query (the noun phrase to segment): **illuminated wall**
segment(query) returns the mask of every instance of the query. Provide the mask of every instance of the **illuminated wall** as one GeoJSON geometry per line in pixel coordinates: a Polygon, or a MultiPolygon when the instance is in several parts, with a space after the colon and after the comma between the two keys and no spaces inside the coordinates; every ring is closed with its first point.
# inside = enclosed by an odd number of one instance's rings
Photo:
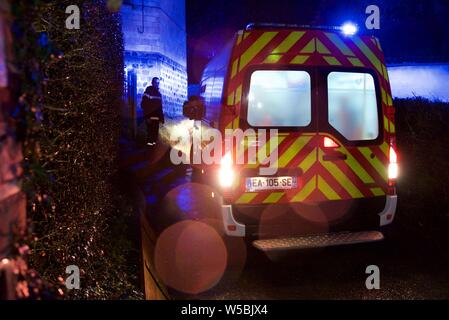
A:
{"type": "Polygon", "coordinates": [[[430,100],[440,100],[445,102],[449,102],[449,92],[447,89],[447,85],[449,82],[449,64],[407,64],[405,63],[400,65],[394,65],[388,66],[388,72],[390,77],[390,81],[392,89],[392,93],[395,98],[412,98],[416,96],[420,97],[424,97],[430,100]]]}
{"type": "Polygon", "coordinates": [[[185,0],[132,0],[125,1],[121,9],[125,44],[125,60],[126,72],[133,69],[137,75],[137,99],[140,107],[141,97],[146,87],[150,85],[153,77],[161,77],[161,92],[163,96],[164,113],[170,117],[182,116],[182,104],[187,98],[186,24],[185,5],[185,0]]]}

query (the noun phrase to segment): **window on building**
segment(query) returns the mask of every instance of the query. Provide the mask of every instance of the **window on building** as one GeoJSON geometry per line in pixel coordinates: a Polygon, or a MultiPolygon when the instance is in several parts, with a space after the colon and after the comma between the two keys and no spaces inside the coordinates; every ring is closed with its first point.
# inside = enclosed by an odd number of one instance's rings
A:
{"type": "Polygon", "coordinates": [[[328,116],[330,125],[343,135],[347,140],[354,141],[364,141],[375,140],[379,135],[379,122],[377,101],[374,78],[369,73],[339,72],[331,72],[328,76],[328,116]]]}
{"type": "Polygon", "coordinates": [[[307,127],[311,122],[311,78],[308,72],[303,71],[283,70],[260,70],[252,73],[250,83],[250,87],[248,95],[248,105],[247,120],[250,125],[256,127],[307,127]]]}

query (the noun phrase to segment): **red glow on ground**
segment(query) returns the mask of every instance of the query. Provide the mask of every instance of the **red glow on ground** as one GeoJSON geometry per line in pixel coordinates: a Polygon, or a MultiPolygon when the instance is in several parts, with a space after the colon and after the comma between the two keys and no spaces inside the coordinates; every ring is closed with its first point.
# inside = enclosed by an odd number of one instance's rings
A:
{"type": "Polygon", "coordinates": [[[225,271],[227,263],[227,252],[225,244],[221,237],[214,228],[202,222],[194,221],[183,221],[168,228],[161,234],[157,242],[155,250],[155,264],[157,272],[162,281],[168,286],[181,292],[191,294],[198,294],[206,291],[214,287],[221,279],[225,271]]]}

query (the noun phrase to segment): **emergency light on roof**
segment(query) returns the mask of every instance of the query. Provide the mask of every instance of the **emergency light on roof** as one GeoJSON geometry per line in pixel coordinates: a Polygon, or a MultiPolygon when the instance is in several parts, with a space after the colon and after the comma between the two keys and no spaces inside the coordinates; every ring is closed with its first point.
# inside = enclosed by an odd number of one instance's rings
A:
{"type": "Polygon", "coordinates": [[[358,31],[357,25],[348,22],[341,26],[314,26],[310,25],[288,24],[266,23],[251,23],[246,26],[245,30],[248,31],[258,29],[283,28],[286,29],[311,29],[320,30],[339,31],[348,36],[355,35],[358,31]]]}
{"type": "Polygon", "coordinates": [[[251,23],[246,26],[245,30],[250,31],[248,30],[263,29],[275,28],[294,29],[312,29],[331,30],[341,30],[341,28],[340,27],[330,26],[313,26],[309,25],[289,24],[267,23],[251,23]]]}
{"type": "Polygon", "coordinates": [[[352,23],[348,22],[349,23],[345,23],[341,28],[342,31],[345,35],[350,36],[355,35],[357,33],[358,29],[357,25],[356,25],[352,23]]]}

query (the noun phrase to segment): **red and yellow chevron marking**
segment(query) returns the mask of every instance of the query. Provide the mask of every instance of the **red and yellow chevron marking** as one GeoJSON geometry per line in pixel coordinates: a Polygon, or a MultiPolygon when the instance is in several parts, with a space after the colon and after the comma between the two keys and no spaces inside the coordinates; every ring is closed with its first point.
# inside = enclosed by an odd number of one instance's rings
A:
{"type": "Polygon", "coordinates": [[[388,77],[382,53],[377,40],[371,37],[344,37],[337,33],[314,30],[302,30],[292,31],[288,30],[270,31],[256,30],[238,35],[231,62],[230,81],[228,85],[227,105],[238,108],[241,100],[241,88],[245,72],[249,66],[265,64],[272,65],[286,65],[290,64],[307,66],[311,65],[326,66],[359,67],[371,68],[379,74],[383,91],[383,103],[386,107],[392,105],[391,93],[389,92],[388,77]]]}
{"type": "Polygon", "coordinates": [[[395,126],[394,121],[390,120],[390,118],[384,115],[384,127],[385,131],[391,134],[395,134],[395,126]]]}
{"type": "MultiPolygon", "coordinates": [[[[279,169],[286,168],[300,168],[299,189],[295,190],[281,190],[253,192],[244,192],[244,177],[242,177],[242,185],[234,200],[236,204],[258,204],[294,202],[316,202],[328,200],[345,200],[386,195],[387,187],[388,144],[384,142],[381,146],[363,147],[354,147],[350,148],[340,147],[337,151],[347,155],[347,159],[339,161],[324,161],[323,158],[327,151],[322,148],[319,143],[325,135],[337,140],[328,134],[292,134],[278,137],[278,147],[279,157],[276,163],[279,169]]],[[[258,168],[259,164],[245,167],[248,168],[258,168]]]]}
{"type": "MultiPolygon", "coordinates": [[[[383,125],[385,141],[380,146],[357,147],[342,146],[336,150],[347,155],[346,160],[332,161],[324,161],[323,156],[329,151],[322,148],[320,142],[324,135],[339,141],[327,133],[291,133],[278,136],[275,144],[278,157],[276,164],[280,169],[296,168],[301,174],[298,180],[299,186],[297,190],[278,190],[259,192],[245,192],[244,185],[234,192],[233,202],[237,204],[268,204],[290,202],[316,202],[330,200],[343,200],[386,195],[387,189],[387,172],[389,145],[389,140],[395,133],[393,106],[388,76],[381,47],[377,39],[370,37],[344,37],[337,33],[315,30],[253,30],[243,32],[238,35],[231,60],[231,68],[227,85],[225,103],[234,112],[229,112],[224,116],[222,129],[239,128],[241,103],[243,99],[244,81],[249,67],[257,65],[273,66],[278,65],[328,66],[372,69],[377,74],[381,90],[381,97],[383,112],[383,125]]],[[[244,144],[237,150],[238,155],[244,154],[247,160],[248,144],[244,144]]],[[[258,153],[260,157],[267,155],[270,138],[258,153]]],[[[257,169],[261,165],[257,163],[252,165],[244,165],[244,169],[257,169]]],[[[244,175],[241,182],[244,184],[244,175]]]]}
{"type": "MultiPolygon", "coordinates": [[[[313,178],[313,173],[311,169],[312,165],[316,162],[316,134],[289,134],[280,135],[276,138],[278,142],[276,150],[279,154],[277,162],[274,164],[280,168],[299,168],[303,169],[302,178],[311,182],[304,185],[307,188],[297,197],[309,196],[307,190],[316,188],[313,178]]],[[[238,204],[265,203],[272,203],[289,202],[297,193],[293,190],[288,190],[284,191],[262,192],[247,193],[243,192],[238,192],[234,200],[238,204]]],[[[246,165],[245,168],[255,169],[259,167],[259,162],[255,165],[246,165]]],[[[259,152],[259,156],[265,155],[266,148],[262,147],[263,151],[259,152]]],[[[265,145],[269,145],[269,140],[265,145]]]]}
{"type": "MultiPolygon", "coordinates": [[[[322,57],[321,64],[338,65],[360,67],[372,67],[388,81],[388,77],[384,63],[381,49],[372,40],[375,38],[362,38],[357,36],[348,38],[343,37],[336,33],[308,30],[310,31],[253,31],[251,35],[248,35],[237,49],[237,53],[233,62],[231,78],[233,78],[247,66],[253,64],[294,63],[298,64],[301,63],[305,64],[310,56],[322,57]]],[[[317,64],[316,61],[312,64],[317,64]]]]}

